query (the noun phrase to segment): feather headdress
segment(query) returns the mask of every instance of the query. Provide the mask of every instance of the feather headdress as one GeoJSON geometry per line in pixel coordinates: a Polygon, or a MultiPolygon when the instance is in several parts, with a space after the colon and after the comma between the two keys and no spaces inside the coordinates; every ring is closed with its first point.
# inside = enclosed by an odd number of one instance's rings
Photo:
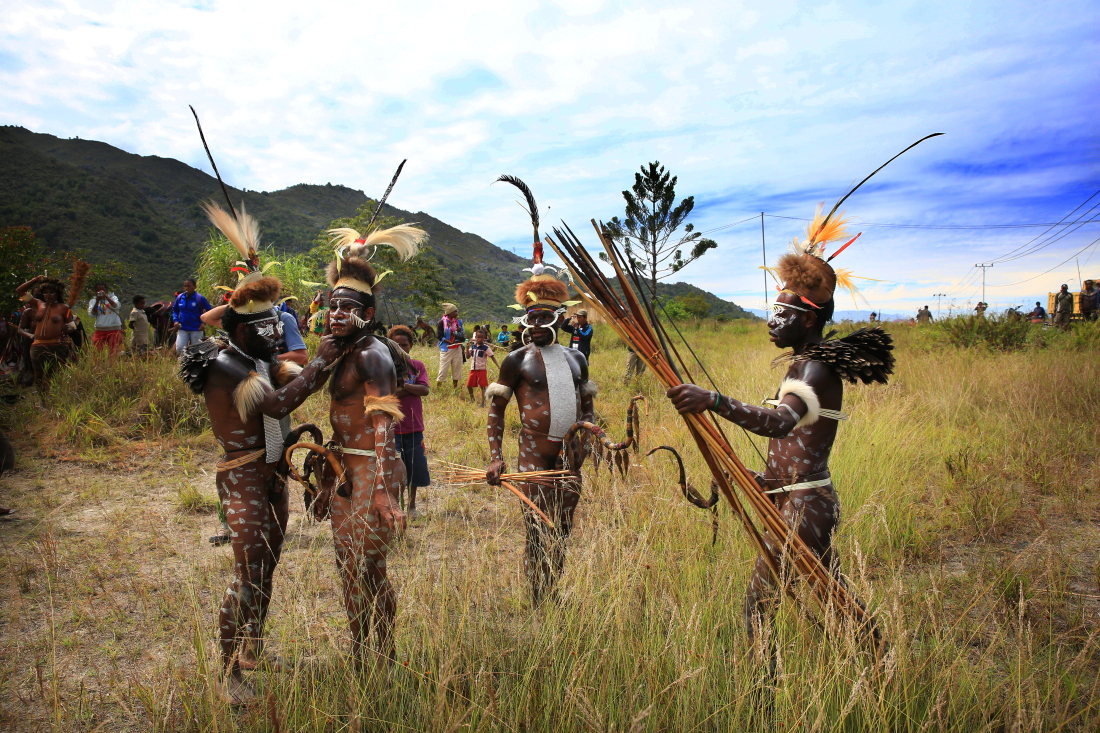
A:
{"type": "Polygon", "coordinates": [[[823,258],[826,244],[848,236],[847,226],[849,219],[844,218],[844,212],[835,218],[826,218],[823,214],[823,203],[819,203],[813,218],[806,230],[806,241],[801,244],[796,236],[791,244],[791,251],[797,254],[809,254],[823,258]]]}
{"type": "Polygon", "coordinates": [[[239,213],[235,218],[231,213],[226,211],[213,201],[208,201],[201,205],[213,225],[234,245],[241,257],[243,264],[248,268],[250,272],[259,270],[258,248],[260,237],[260,232],[258,222],[246,212],[243,202],[239,213]]]}
{"type": "Polygon", "coordinates": [[[211,200],[202,205],[212,224],[227,238],[237,251],[241,258],[232,269],[240,274],[236,287],[217,286],[220,290],[230,291],[228,306],[239,313],[251,314],[269,311],[274,308],[283,284],[278,278],[264,274],[278,262],[269,262],[261,266],[258,251],[260,236],[259,225],[255,218],[248,215],[242,202],[239,213],[235,216],[211,200]]]}
{"type": "Polygon", "coordinates": [[[327,231],[335,248],[334,260],[329,266],[327,275],[329,283],[333,288],[346,287],[371,295],[373,287],[391,271],[375,275],[374,269],[368,264],[379,246],[388,246],[394,249],[402,262],[409,260],[419,252],[422,244],[429,237],[426,232],[412,224],[401,224],[387,229],[376,230],[364,235],[351,228],[336,228],[327,231]],[[369,272],[370,278],[363,277],[369,272]]]}
{"type": "Polygon", "coordinates": [[[513,185],[523,194],[526,205],[519,204],[529,216],[533,230],[533,244],[532,267],[522,270],[532,274],[527,280],[517,285],[515,296],[516,304],[509,307],[519,310],[524,310],[541,307],[555,309],[577,304],[581,301],[570,301],[567,285],[556,277],[556,268],[543,264],[543,244],[539,235],[539,210],[532,191],[527,184],[517,177],[509,175],[502,175],[494,182],[503,182],[513,185]]]}
{"type": "Polygon", "coordinates": [[[418,253],[423,242],[428,239],[428,233],[412,224],[401,224],[390,228],[373,231],[364,236],[352,228],[339,228],[327,230],[339,258],[344,259],[351,257],[358,257],[369,261],[373,256],[376,248],[380,246],[389,246],[395,250],[402,262],[409,260],[418,253]]]}
{"type": "Polygon", "coordinates": [[[516,187],[523,195],[527,205],[519,204],[529,216],[533,227],[533,251],[532,260],[533,264],[531,268],[524,268],[523,272],[531,272],[534,277],[543,276],[548,269],[551,273],[556,272],[556,268],[550,267],[543,264],[543,244],[540,238],[539,231],[540,220],[538,207],[532,192],[528,185],[517,177],[504,174],[500,176],[495,182],[506,182],[516,187]]]}
{"type": "Polygon", "coordinates": [[[836,212],[848,198],[871,178],[901,155],[926,140],[944,133],[934,133],[920,139],[907,147],[880,166],[848,191],[833,207],[828,214],[822,217],[823,204],[819,204],[814,216],[807,229],[805,242],[800,243],[797,237],[791,242],[791,251],[781,257],[773,273],[781,281],[781,290],[798,295],[804,302],[816,308],[821,306],[833,297],[833,293],[838,285],[850,291],[854,298],[858,291],[852,281],[854,277],[849,270],[835,271],[828,263],[858,239],[861,233],[857,234],[840,247],[829,257],[825,259],[825,244],[848,237],[846,226],[849,220],[844,218],[843,212],[834,219],[836,212]]]}

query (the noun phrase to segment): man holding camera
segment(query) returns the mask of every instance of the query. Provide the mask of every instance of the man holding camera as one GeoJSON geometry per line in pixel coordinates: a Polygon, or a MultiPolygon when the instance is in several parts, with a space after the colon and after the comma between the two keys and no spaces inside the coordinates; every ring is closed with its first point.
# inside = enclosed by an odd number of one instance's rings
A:
{"type": "Polygon", "coordinates": [[[89,302],[88,311],[95,319],[94,333],[92,343],[97,348],[105,348],[113,355],[118,353],[122,346],[123,341],[122,320],[119,313],[120,305],[118,297],[114,294],[109,292],[105,283],[100,282],[94,285],[95,295],[89,302]]]}
{"type": "Polygon", "coordinates": [[[587,310],[580,309],[565,323],[561,326],[561,330],[571,335],[569,348],[579,351],[590,363],[590,353],[593,328],[587,319],[587,310]]]}

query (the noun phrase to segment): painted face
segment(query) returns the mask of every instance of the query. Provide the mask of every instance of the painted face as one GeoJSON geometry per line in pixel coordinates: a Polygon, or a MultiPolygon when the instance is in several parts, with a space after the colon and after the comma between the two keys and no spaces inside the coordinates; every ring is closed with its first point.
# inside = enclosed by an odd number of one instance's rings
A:
{"type": "Polygon", "coordinates": [[[41,293],[42,299],[45,303],[50,304],[57,302],[58,298],[56,290],[52,287],[42,288],[41,293]]]}
{"type": "Polygon", "coordinates": [[[533,309],[528,311],[525,317],[526,324],[530,329],[529,333],[532,341],[539,346],[547,346],[556,339],[554,328],[558,325],[561,315],[558,311],[545,309],[533,309]]]}
{"type": "Polygon", "coordinates": [[[282,322],[277,315],[273,314],[271,316],[249,323],[246,335],[246,353],[256,358],[269,359],[272,354],[276,353],[283,334],[282,322]]]}
{"type": "Polygon", "coordinates": [[[355,291],[342,288],[333,293],[329,303],[330,315],[330,331],[334,337],[343,338],[365,327],[373,315],[373,309],[367,308],[359,298],[364,297],[355,291]]]}
{"type": "Polygon", "coordinates": [[[781,293],[772,309],[772,313],[767,322],[770,339],[779,348],[789,348],[801,342],[808,331],[803,315],[810,308],[800,302],[794,303],[798,298],[787,293],[781,293]]]}

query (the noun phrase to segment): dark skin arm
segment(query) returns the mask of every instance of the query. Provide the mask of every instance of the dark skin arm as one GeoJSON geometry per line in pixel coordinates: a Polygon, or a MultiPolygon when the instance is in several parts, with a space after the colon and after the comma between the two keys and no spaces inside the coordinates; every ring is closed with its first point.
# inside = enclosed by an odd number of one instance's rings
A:
{"type": "Polygon", "coordinates": [[[407,395],[423,397],[429,395],[429,385],[424,385],[411,383],[407,383],[397,390],[396,394],[399,398],[407,395]]]}
{"type": "MultiPolygon", "coordinates": [[[[491,462],[486,473],[486,481],[491,485],[500,486],[500,474],[505,472],[506,465],[502,453],[502,443],[504,431],[505,415],[510,400],[498,395],[493,397],[488,414],[487,432],[489,441],[491,462]]],[[[515,391],[521,379],[520,369],[524,360],[525,350],[518,350],[505,357],[500,367],[497,383],[503,384],[515,391]]]]}
{"type": "MultiPolygon", "coordinates": [[[[327,381],[329,374],[324,368],[333,362],[343,351],[330,336],[321,339],[317,357],[305,367],[296,378],[280,389],[268,391],[256,412],[280,420],[302,405],[308,396],[319,389],[327,381]]],[[[253,369],[253,365],[242,357],[224,352],[211,367],[208,385],[231,392],[253,369]]]]}
{"type": "Polygon", "coordinates": [[[17,296],[22,296],[29,290],[44,279],[45,276],[39,275],[26,282],[25,282],[18,286],[15,291],[17,296]]]}
{"type": "MultiPolygon", "coordinates": [[[[771,438],[783,437],[790,433],[798,421],[790,411],[784,407],[773,408],[751,405],[727,396],[717,397],[717,393],[691,384],[682,384],[667,390],[666,395],[680,414],[700,414],[710,410],[756,434],[771,438]]],[[[800,418],[806,414],[807,410],[804,402],[795,395],[787,394],[781,403],[790,406],[800,418]]]]}
{"type": "MultiPolygon", "coordinates": [[[[773,408],[751,405],[723,395],[719,401],[718,408],[714,408],[716,393],[690,384],[685,384],[669,389],[666,393],[680,414],[698,414],[711,409],[726,419],[756,434],[771,438],[782,438],[789,434],[800,418],[806,415],[808,409],[802,399],[790,393],[781,401],[781,405],[788,405],[791,409],[781,406],[773,408]],[[790,411],[798,414],[798,420],[790,411]]],[[[833,409],[832,405],[840,406],[842,398],[842,386],[837,376],[824,364],[811,361],[796,363],[788,373],[789,377],[803,380],[812,386],[823,407],[833,409]]]]}

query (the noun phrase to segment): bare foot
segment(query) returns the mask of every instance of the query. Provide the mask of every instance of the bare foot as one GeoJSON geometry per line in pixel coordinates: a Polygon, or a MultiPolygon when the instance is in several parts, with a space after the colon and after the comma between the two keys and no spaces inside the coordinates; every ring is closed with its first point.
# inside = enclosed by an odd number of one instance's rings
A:
{"type": "Polygon", "coordinates": [[[220,699],[230,705],[238,706],[247,704],[255,698],[255,690],[244,680],[239,670],[230,674],[226,679],[218,681],[215,685],[215,691],[220,699]]]}

